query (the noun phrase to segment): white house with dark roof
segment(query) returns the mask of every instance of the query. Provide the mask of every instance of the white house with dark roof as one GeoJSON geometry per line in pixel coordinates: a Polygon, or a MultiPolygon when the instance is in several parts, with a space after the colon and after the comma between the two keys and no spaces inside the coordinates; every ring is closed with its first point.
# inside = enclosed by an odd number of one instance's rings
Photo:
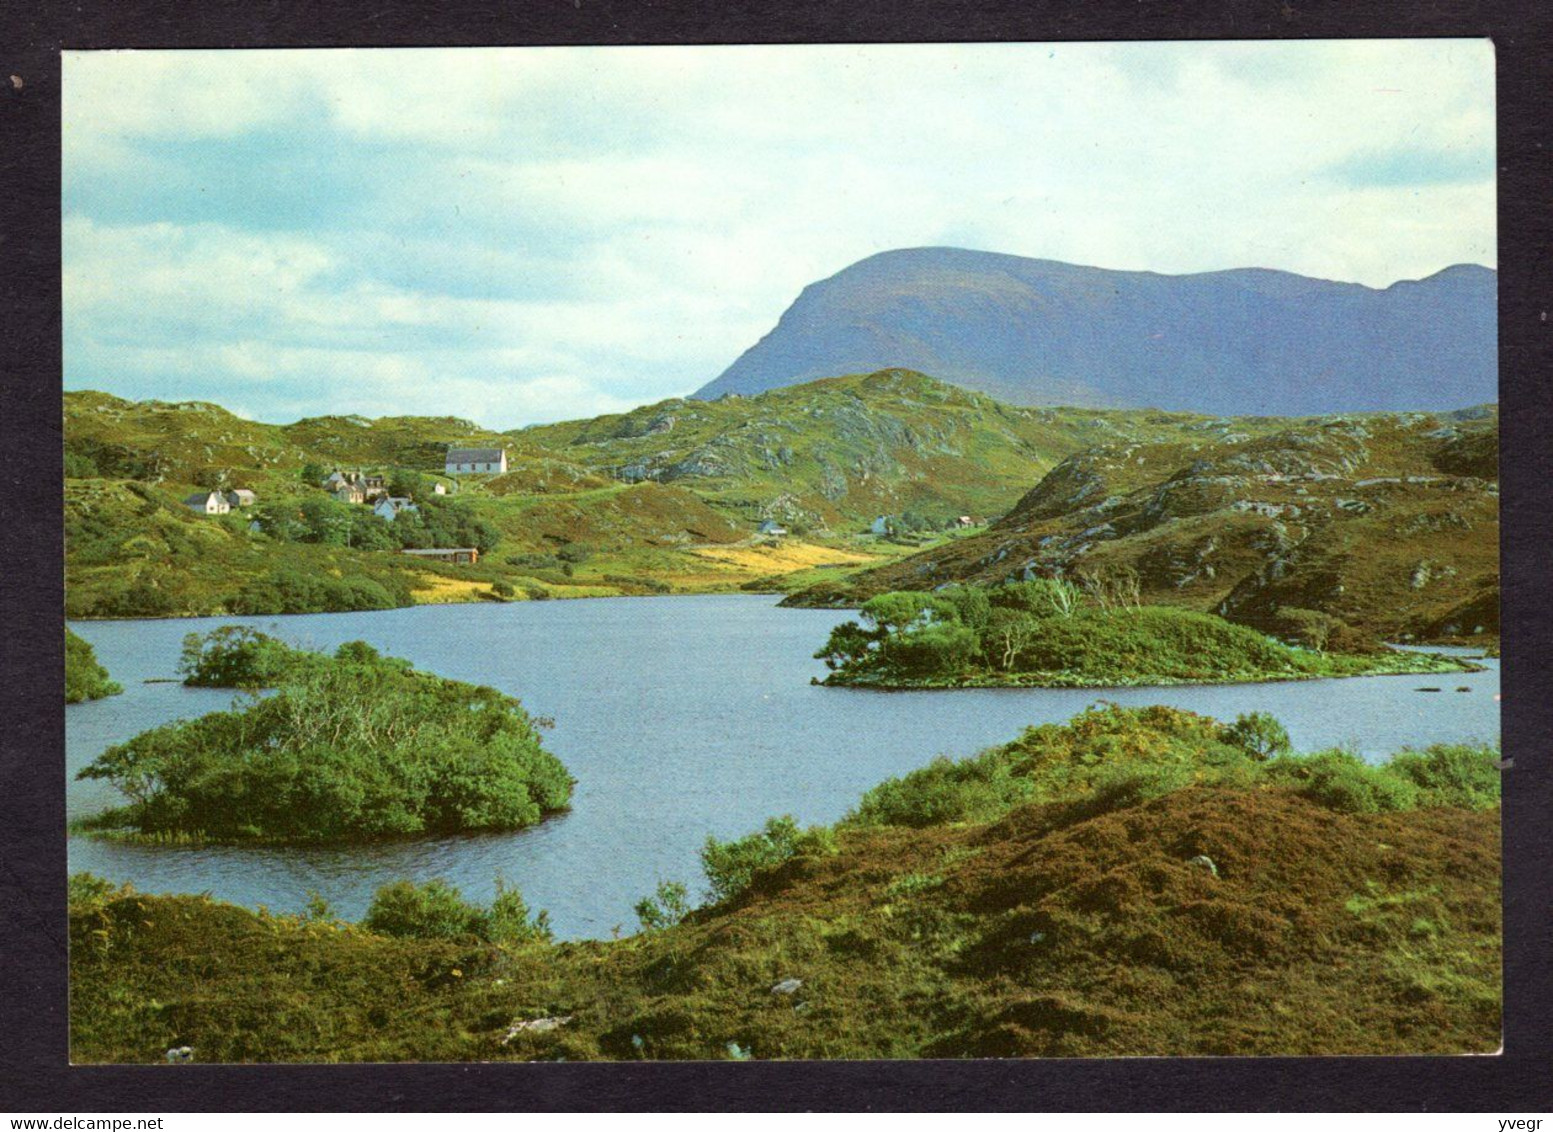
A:
{"type": "Polygon", "coordinates": [[[193,493],[184,500],[184,504],[193,510],[201,513],[214,515],[230,513],[232,506],[221,492],[209,491],[193,493]]]}
{"type": "Polygon", "coordinates": [[[445,461],[445,473],[449,475],[477,473],[490,474],[501,474],[508,471],[506,449],[455,448],[451,446],[447,451],[445,461]]]}

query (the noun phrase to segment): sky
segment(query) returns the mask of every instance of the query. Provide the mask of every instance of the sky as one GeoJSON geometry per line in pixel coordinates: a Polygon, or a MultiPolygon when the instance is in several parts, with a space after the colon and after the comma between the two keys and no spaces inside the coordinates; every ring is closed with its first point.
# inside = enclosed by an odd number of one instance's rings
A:
{"type": "Polygon", "coordinates": [[[277,422],[324,414],[461,416],[495,429],[599,414],[693,392],[772,328],[803,287],[878,251],[940,244],[1169,275],[1256,265],[1380,287],[1464,262],[1496,266],[1493,48],[1486,39],[1252,43],[665,47],[65,53],[63,96],[64,386],[139,398],[212,400],[248,418],[277,422]]]}

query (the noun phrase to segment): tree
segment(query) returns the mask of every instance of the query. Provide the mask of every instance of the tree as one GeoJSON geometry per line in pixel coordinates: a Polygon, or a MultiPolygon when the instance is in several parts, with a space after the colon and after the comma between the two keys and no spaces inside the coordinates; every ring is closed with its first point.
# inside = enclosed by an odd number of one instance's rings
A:
{"type": "Polygon", "coordinates": [[[1040,631],[1039,621],[1016,609],[1000,608],[993,611],[985,638],[991,647],[988,651],[995,651],[997,665],[1006,671],[1012,671],[1019,655],[1036,639],[1040,631]]]}
{"type": "Polygon", "coordinates": [[[875,651],[884,635],[882,631],[864,629],[856,620],[849,620],[834,627],[821,650],[814,654],[815,658],[824,660],[829,669],[833,670],[865,662],[875,651]]]}

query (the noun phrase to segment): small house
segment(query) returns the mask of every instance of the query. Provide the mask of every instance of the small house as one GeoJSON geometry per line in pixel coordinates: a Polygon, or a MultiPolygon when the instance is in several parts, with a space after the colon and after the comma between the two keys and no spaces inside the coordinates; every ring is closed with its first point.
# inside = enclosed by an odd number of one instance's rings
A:
{"type": "Polygon", "coordinates": [[[256,503],[256,493],[249,489],[243,489],[239,488],[226,492],[224,497],[231,508],[250,507],[256,503]]]}
{"type": "Polygon", "coordinates": [[[326,489],[332,492],[337,490],[349,483],[349,478],[343,473],[337,469],[322,481],[322,486],[326,489]]]}
{"type": "Polygon", "coordinates": [[[445,471],[447,475],[476,473],[493,474],[502,474],[508,471],[506,449],[491,449],[457,448],[450,447],[447,451],[445,461],[445,471]]]}
{"type": "Polygon", "coordinates": [[[365,502],[365,494],[361,485],[356,482],[347,481],[331,492],[332,497],[338,501],[351,504],[361,504],[365,502]]]}
{"type": "Polygon", "coordinates": [[[383,496],[373,508],[373,513],[386,521],[391,522],[402,513],[419,511],[409,497],[399,497],[383,496]]]}
{"type": "Polygon", "coordinates": [[[957,516],[954,525],[959,528],[969,528],[975,525],[973,517],[967,515],[957,516]]]}
{"type": "Polygon", "coordinates": [[[763,536],[776,537],[781,537],[787,535],[788,531],[774,520],[769,519],[762,522],[759,527],[757,533],[763,536]]]}
{"type": "Polygon", "coordinates": [[[880,535],[885,535],[890,534],[893,526],[892,520],[887,516],[878,516],[871,524],[869,529],[871,534],[880,535]]]}
{"type": "Polygon", "coordinates": [[[431,548],[429,549],[407,549],[400,552],[406,555],[453,564],[477,564],[479,556],[478,548],[431,548]]]}
{"type": "Polygon", "coordinates": [[[197,512],[214,515],[226,514],[233,509],[226,496],[219,492],[213,491],[193,493],[184,500],[184,504],[197,512]]]}

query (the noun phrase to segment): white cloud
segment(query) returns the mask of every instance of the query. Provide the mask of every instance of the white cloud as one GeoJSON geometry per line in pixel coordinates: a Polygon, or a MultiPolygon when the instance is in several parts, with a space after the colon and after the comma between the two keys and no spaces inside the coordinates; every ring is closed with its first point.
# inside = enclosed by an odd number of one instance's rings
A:
{"type": "Polygon", "coordinates": [[[291,389],[332,357],[350,374],[348,411],[422,412],[455,398],[506,425],[687,392],[710,379],[769,327],[803,286],[881,249],[947,243],[1111,267],[1180,273],[1258,264],[1381,286],[1462,261],[1494,263],[1492,47],[1483,40],[1121,45],[1055,44],[66,54],[66,379],[75,386],[198,372],[217,401],[228,378],[258,410],[344,395],[339,386],[291,389]]]}

